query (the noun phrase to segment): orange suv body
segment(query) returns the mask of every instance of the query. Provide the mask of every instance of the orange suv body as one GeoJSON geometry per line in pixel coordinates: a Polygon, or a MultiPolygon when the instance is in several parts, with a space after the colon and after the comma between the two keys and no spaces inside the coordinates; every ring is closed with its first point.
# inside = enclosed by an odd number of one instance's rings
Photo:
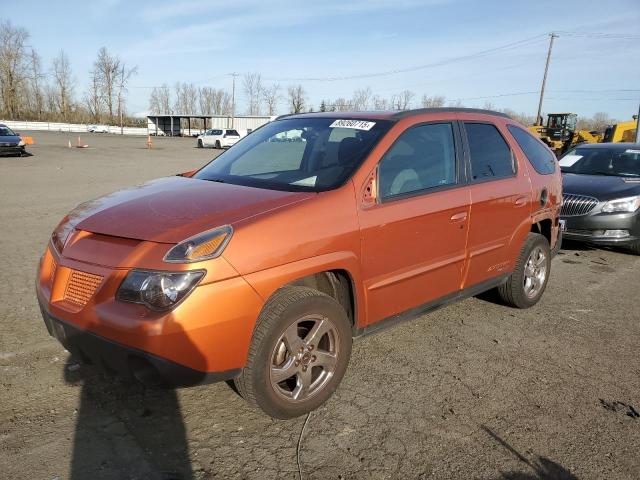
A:
{"type": "Polygon", "coordinates": [[[558,241],[562,180],[552,153],[518,124],[500,113],[462,109],[429,109],[405,112],[324,113],[284,116],[254,132],[201,170],[158,180],[82,204],[61,221],[40,262],[36,291],[49,332],[82,359],[141,379],[161,377],[176,385],[242,378],[240,392],[275,417],[295,416],[316,407],[336,388],[344,369],[336,367],[350,351],[351,339],[437,306],[496,287],[501,288],[507,301],[523,308],[538,301],[548,277],[550,252],[558,241]],[[309,319],[294,325],[300,337],[285,337],[287,322],[278,324],[297,301],[309,319]],[[303,340],[326,317],[334,327],[314,347],[330,367],[320,366],[311,343],[303,340]],[[538,263],[528,242],[531,237],[541,245],[538,263]],[[286,366],[295,374],[281,382],[276,372],[286,366]],[[274,391],[260,392],[271,377],[274,391]],[[319,316],[312,316],[315,290],[319,316]],[[332,354],[323,358],[319,348],[332,354]]]}

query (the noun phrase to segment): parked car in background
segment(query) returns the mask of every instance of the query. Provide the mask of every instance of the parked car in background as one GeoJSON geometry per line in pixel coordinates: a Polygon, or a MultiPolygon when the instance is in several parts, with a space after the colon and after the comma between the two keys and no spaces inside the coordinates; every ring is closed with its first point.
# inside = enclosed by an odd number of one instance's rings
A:
{"type": "Polygon", "coordinates": [[[233,129],[210,129],[197,137],[197,144],[198,148],[202,148],[207,147],[220,149],[230,147],[239,141],[241,137],[237,130],[233,129]]]}
{"type": "Polygon", "coordinates": [[[87,127],[87,131],[91,133],[109,133],[109,129],[108,126],[104,125],[90,125],[87,127]]]}
{"type": "Polygon", "coordinates": [[[561,195],[561,177],[554,154],[522,126],[502,113],[450,108],[395,112],[333,112],[286,116],[261,127],[201,169],[155,181],[82,204],[62,219],[53,233],[40,262],[36,290],[47,330],[80,359],[142,380],[181,385],[232,379],[241,396],[274,417],[289,418],[307,413],[328,399],[341,382],[350,358],[352,339],[453,302],[493,288],[506,304],[528,309],[541,299],[551,272],[551,249],[557,244],[561,195]],[[284,138],[301,138],[293,142],[273,141],[284,138]]]}
{"type": "Polygon", "coordinates": [[[630,143],[606,143],[604,144],[586,144],[574,148],[560,159],[563,180],[564,194],[561,219],[566,229],[563,234],[564,238],[604,246],[623,246],[640,255],[640,144],[630,143]]]}
{"type": "Polygon", "coordinates": [[[18,133],[14,132],[10,128],[3,124],[0,124],[0,155],[6,155],[21,156],[26,152],[25,147],[25,143],[18,133]]]}

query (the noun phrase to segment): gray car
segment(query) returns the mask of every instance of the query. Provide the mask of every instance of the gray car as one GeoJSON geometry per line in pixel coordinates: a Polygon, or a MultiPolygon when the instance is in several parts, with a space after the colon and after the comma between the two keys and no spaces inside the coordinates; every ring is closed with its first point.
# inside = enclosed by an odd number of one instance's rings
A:
{"type": "Polygon", "coordinates": [[[20,156],[25,153],[25,145],[21,137],[4,124],[0,124],[0,155],[9,155],[20,156]]]}
{"type": "Polygon", "coordinates": [[[561,214],[561,222],[564,228],[563,237],[567,239],[581,241],[604,246],[622,246],[630,248],[635,254],[640,254],[640,143],[608,143],[606,144],[586,144],[578,146],[570,151],[559,160],[563,176],[563,202],[561,214]]]}

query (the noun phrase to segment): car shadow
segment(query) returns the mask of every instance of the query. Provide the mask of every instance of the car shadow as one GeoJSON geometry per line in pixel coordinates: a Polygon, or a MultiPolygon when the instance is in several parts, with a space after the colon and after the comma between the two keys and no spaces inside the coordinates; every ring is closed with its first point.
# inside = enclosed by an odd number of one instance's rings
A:
{"type": "Polygon", "coordinates": [[[497,479],[506,480],[578,480],[578,478],[567,469],[563,467],[559,464],[547,458],[539,456],[534,460],[528,459],[492,430],[484,425],[480,428],[485,431],[489,436],[526,466],[526,471],[518,471],[502,472],[497,479]]]}
{"type": "MultiPolygon", "coordinates": [[[[176,390],[159,385],[157,376],[147,376],[147,385],[131,378],[115,376],[110,370],[108,363],[109,359],[91,358],[80,349],[73,348],[64,370],[64,380],[70,385],[81,388],[79,404],[75,413],[76,418],[69,480],[84,480],[94,478],[119,480],[124,478],[152,480],[190,480],[195,478],[189,453],[186,430],[176,390]]],[[[193,364],[198,366],[198,370],[206,370],[204,357],[186,336],[181,336],[180,347],[189,350],[193,364]]],[[[204,374],[189,378],[193,385],[200,383],[204,377],[204,374]]]]}

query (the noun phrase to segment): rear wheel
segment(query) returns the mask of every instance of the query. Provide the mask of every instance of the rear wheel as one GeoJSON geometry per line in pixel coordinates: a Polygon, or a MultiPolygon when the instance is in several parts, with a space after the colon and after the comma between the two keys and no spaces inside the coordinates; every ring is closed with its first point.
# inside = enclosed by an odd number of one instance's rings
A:
{"type": "Polygon", "coordinates": [[[308,413],[322,404],[331,396],[339,384],[346,370],[351,352],[352,341],[350,323],[342,306],[331,297],[318,291],[304,287],[284,287],[265,305],[255,328],[246,365],[234,383],[239,393],[249,402],[259,407],[270,416],[283,419],[296,417],[308,413]]]}
{"type": "Polygon", "coordinates": [[[508,305],[519,308],[528,308],[536,304],[540,299],[546,288],[549,276],[551,264],[551,255],[548,241],[544,236],[534,233],[529,233],[525,241],[513,272],[506,282],[497,288],[498,295],[508,305]]]}

